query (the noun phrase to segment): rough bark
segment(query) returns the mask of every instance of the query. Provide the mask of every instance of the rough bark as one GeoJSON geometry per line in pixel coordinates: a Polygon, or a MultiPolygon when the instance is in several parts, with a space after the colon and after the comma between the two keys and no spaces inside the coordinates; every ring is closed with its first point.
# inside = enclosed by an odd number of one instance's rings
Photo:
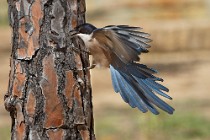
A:
{"type": "Polygon", "coordinates": [[[9,111],[12,120],[11,139],[23,140],[30,139],[37,140],[41,139],[70,140],[84,140],[95,139],[94,132],[93,122],[92,99],[90,81],[90,75],[89,71],[80,70],[89,65],[88,56],[83,45],[79,39],[71,39],[69,31],[79,24],[85,23],[85,0],[8,0],[9,8],[9,18],[13,36],[12,38],[11,69],[9,79],[8,91],[5,96],[5,108],[9,111]]]}

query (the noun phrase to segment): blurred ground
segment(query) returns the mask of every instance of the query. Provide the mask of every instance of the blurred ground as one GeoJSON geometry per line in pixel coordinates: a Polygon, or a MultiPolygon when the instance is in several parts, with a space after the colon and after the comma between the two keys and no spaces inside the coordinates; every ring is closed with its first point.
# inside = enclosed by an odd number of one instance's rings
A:
{"type": "MultiPolygon", "coordinates": [[[[209,94],[210,88],[209,84],[210,82],[210,25],[210,2],[207,0],[189,0],[183,1],[179,0],[175,1],[165,0],[131,0],[115,0],[114,2],[110,0],[105,1],[101,0],[87,0],[87,21],[95,24],[100,27],[110,24],[127,24],[144,27],[144,31],[150,33],[153,40],[150,53],[141,55],[141,62],[157,69],[159,72],[158,76],[164,78],[164,83],[170,90],[169,94],[173,97],[173,101],[168,101],[176,110],[174,115],[168,115],[163,112],[158,116],[154,116],[150,113],[145,114],[141,113],[136,109],[132,109],[126,104],[122,100],[119,94],[114,93],[112,88],[109,70],[105,69],[100,70],[95,68],[92,72],[92,80],[95,126],[96,136],[98,140],[114,140],[118,139],[123,140],[149,140],[153,139],[162,140],[210,140],[210,98],[209,94]]],[[[9,68],[10,46],[10,31],[7,25],[5,13],[6,2],[0,1],[0,7],[0,62],[1,65],[0,70],[0,139],[5,140],[9,139],[10,123],[9,113],[4,110],[3,97],[7,89],[9,68]]]]}

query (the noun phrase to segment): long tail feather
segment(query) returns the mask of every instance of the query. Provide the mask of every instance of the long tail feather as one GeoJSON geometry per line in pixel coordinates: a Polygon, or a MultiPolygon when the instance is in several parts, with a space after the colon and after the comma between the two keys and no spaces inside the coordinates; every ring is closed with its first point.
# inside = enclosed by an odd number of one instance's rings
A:
{"type": "Polygon", "coordinates": [[[153,75],[153,74],[158,72],[156,70],[148,68],[146,65],[135,63],[130,63],[120,68],[115,68],[111,65],[110,67],[112,79],[113,86],[115,90],[115,92],[119,92],[121,95],[124,101],[130,105],[132,107],[136,107],[143,112],[147,112],[149,110],[153,113],[157,115],[160,112],[154,107],[156,106],[161,109],[169,113],[169,114],[173,114],[174,110],[172,107],[158,97],[156,94],[158,94],[166,98],[171,99],[172,99],[170,96],[163,92],[167,92],[169,91],[167,88],[160,84],[155,81],[159,80],[158,81],[162,78],[158,78],[153,75]]]}

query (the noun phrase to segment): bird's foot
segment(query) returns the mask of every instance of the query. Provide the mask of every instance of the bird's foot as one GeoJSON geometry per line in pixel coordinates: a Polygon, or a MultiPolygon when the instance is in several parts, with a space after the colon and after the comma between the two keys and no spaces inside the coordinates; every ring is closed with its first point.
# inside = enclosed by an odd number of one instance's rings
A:
{"type": "Polygon", "coordinates": [[[96,67],[96,64],[92,64],[91,66],[81,69],[76,69],[79,71],[86,71],[92,69],[96,67]]]}

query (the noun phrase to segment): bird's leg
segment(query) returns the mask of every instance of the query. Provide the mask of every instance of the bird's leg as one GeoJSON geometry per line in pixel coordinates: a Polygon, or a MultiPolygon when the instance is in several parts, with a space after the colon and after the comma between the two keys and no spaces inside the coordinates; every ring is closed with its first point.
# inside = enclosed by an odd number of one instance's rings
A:
{"type": "Polygon", "coordinates": [[[96,67],[96,64],[94,60],[93,60],[91,65],[88,67],[82,69],[78,69],[79,71],[88,70],[92,69],[96,67]]]}
{"type": "Polygon", "coordinates": [[[96,64],[94,60],[92,60],[92,64],[88,67],[84,68],[84,70],[88,70],[92,69],[96,67],[96,64]]]}
{"type": "Polygon", "coordinates": [[[92,65],[86,68],[85,69],[89,70],[95,68],[96,66],[96,64],[92,64],[92,65]]]}

